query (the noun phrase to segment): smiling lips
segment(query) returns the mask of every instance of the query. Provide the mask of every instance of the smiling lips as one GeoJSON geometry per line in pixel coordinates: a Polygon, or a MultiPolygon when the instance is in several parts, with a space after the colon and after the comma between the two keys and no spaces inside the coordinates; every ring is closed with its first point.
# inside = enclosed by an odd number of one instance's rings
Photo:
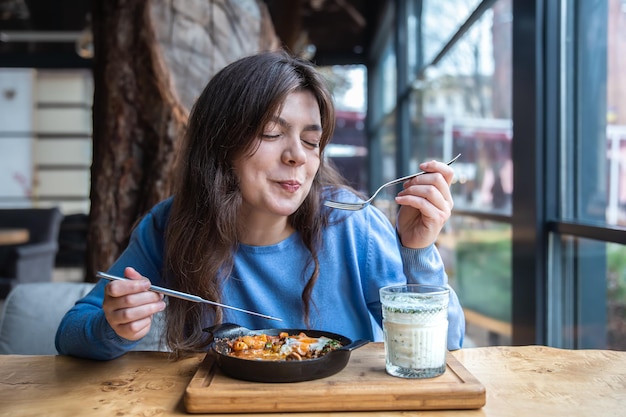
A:
{"type": "Polygon", "coordinates": [[[292,180],[288,180],[290,181],[279,181],[278,184],[285,190],[292,193],[298,191],[301,186],[301,185],[298,181],[292,180]]]}

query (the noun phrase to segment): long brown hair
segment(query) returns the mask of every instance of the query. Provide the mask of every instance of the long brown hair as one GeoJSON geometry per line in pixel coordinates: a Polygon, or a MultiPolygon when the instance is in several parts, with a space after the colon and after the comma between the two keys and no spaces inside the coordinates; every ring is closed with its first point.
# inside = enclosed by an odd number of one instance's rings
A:
{"type": "MultiPolygon", "coordinates": [[[[242,201],[237,178],[233,170],[233,161],[243,153],[254,152],[259,143],[263,128],[280,109],[289,93],[304,89],[313,93],[319,106],[322,126],[322,136],[320,146],[321,164],[309,194],[301,206],[288,219],[291,226],[298,231],[304,244],[310,252],[313,269],[302,294],[304,320],[308,323],[311,303],[311,292],[319,274],[318,250],[323,229],[328,223],[328,210],[321,210],[322,192],[327,186],[342,184],[341,176],[324,160],[323,151],[333,135],[335,124],[335,116],[332,98],[323,78],[312,64],[282,52],[267,52],[243,58],[225,67],[211,79],[199,97],[190,114],[172,209],[166,233],[164,272],[167,284],[176,289],[217,301],[221,300],[220,288],[223,281],[232,272],[234,254],[238,246],[238,214],[242,201]]],[[[166,331],[167,345],[178,355],[204,349],[208,342],[202,330],[207,318],[218,324],[223,318],[219,308],[170,299],[167,312],[166,331]]]]}

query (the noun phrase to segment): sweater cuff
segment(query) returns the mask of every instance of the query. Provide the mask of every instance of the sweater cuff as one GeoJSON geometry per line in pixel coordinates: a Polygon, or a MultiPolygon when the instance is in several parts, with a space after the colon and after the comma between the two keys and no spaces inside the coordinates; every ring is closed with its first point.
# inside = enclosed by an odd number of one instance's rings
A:
{"type": "Polygon", "coordinates": [[[424,248],[415,249],[402,246],[400,242],[399,243],[401,256],[406,267],[412,270],[417,270],[432,269],[432,267],[440,262],[439,254],[434,244],[424,248]]]}
{"type": "Polygon", "coordinates": [[[106,319],[103,312],[99,317],[97,334],[101,334],[104,335],[105,340],[115,346],[122,347],[132,347],[133,345],[138,343],[138,341],[130,340],[122,337],[117,334],[112,328],[106,319]]]}
{"type": "Polygon", "coordinates": [[[403,270],[409,282],[414,283],[437,285],[447,285],[447,277],[441,257],[435,244],[434,243],[427,247],[418,249],[413,249],[400,246],[400,251],[403,263],[403,270]]]}

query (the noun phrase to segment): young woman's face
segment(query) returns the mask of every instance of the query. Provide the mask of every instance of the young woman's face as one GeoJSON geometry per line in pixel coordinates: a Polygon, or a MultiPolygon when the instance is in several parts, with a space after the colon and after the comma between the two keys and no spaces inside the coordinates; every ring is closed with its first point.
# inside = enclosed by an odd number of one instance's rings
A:
{"type": "Polygon", "coordinates": [[[244,155],[235,161],[234,167],[240,182],[239,186],[243,197],[243,215],[266,214],[288,216],[295,212],[305,199],[320,165],[320,151],[319,146],[322,133],[320,111],[314,95],[310,91],[305,90],[292,93],[287,97],[281,111],[264,129],[259,147],[252,156],[244,155]]]}

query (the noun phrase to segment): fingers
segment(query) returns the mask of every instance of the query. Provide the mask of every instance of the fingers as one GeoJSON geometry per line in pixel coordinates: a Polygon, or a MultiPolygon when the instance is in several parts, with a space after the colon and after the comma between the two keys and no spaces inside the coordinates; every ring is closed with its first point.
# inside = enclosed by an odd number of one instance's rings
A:
{"type": "Polygon", "coordinates": [[[454,204],[450,188],[450,184],[453,176],[453,174],[437,172],[433,172],[416,177],[406,182],[402,191],[397,194],[396,202],[401,205],[408,205],[424,212],[423,214],[428,216],[430,214],[434,216],[439,211],[449,215],[454,204]]]}
{"type": "Polygon", "coordinates": [[[105,288],[105,295],[103,303],[103,309],[107,320],[116,333],[120,336],[130,340],[137,340],[144,336],[150,329],[152,315],[164,309],[165,305],[162,295],[148,290],[152,283],[132,268],[126,268],[123,275],[130,280],[120,281],[114,281],[107,284],[105,288]]]}
{"type": "Polygon", "coordinates": [[[396,224],[401,242],[405,247],[422,248],[432,244],[437,238],[445,223],[450,217],[454,203],[450,189],[450,185],[454,176],[454,171],[446,164],[435,161],[429,161],[419,166],[428,174],[415,177],[404,183],[403,189],[396,197],[396,202],[401,205],[396,224]]]}
{"type": "Polygon", "coordinates": [[[125,295],[136,293],[148,290],[151,284],[149,280],[143,277],[136,271],[133,268],[127,267],[124,272],[124,276],[130,279],[125,281],[111,281],[105,288],[105,294],[114,297],[121,297],[125,295]]]}
{"type": "Polygon", "coordinates": [[[431,173],[440,173],[445,179],[448,185],[451,185],[452,181],[454,177],[454,170],[448,165],[442,162],[433,160],[429,161],[420,164],[420,169],[426,172],[431,173]]]}

